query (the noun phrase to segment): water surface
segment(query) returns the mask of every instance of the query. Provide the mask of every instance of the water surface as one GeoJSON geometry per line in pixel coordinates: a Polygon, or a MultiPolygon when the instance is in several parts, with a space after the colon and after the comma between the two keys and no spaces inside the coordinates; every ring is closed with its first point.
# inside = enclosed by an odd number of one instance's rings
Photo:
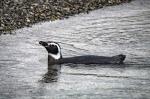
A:
{"type": "Polygon", "coordinates": [[[52,22],[46,22],[37,24],[29,28],[25,28],[14,31],[12,35],[1,35],[0,38],[0,99],[101,99],[118,99],[116,98],[127,99],[135,98],[138,99],[148,99],[150,96],[150,27],[150,0],[136,0],[128,4],[124,4],[116,6],[106,7],[92,12],[88,14],[83,14],[77,15],[68,19],[60,20],[52,22]],[[60,43],[62,50],[63,57],[73,56],[80,55],[85,55],[89,54],[91,55],[112,56],[121,53],[127,55],[124,65],[76,65],[66,64],[62,65],[61,72],[57,82],[49,83],[40,82],[41,80],[47,72],[47,53],[45,49],[37,43],[42,40],[47,41],[55,41],[60,43]]]}

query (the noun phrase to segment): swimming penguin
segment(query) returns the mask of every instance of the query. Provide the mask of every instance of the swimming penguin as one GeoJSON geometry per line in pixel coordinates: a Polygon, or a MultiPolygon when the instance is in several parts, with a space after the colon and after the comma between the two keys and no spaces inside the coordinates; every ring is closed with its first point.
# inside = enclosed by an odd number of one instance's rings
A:
{"type": "Polygon", "coordinates": [[[123,64],[124,59],[125,61],[126,55],[121,54],[114,56],[109,57],[105,56],[88,55],[79,56],[69,57],[65,57],[67,58],[62,57],[61,51],[61,47],[60,46],[57,42],[49,41],[40,41],[39,44],[46,48],[46,49],[48,52],[48,61],[49,65],[60,64],[70,63],[77,64],[123,64]]]}

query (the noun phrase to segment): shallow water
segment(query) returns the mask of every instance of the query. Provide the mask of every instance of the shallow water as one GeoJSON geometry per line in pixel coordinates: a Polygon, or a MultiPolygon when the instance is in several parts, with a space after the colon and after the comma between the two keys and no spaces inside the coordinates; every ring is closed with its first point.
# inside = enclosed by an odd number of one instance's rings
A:
{"type": "Polygon", "coordinates": [[[35,25],[29,28],[25,28],[18,30],[14,31],[12,35],[0,35],[0,99],[69,99],[118,99],[116,98],[127,99],[133,98],[140,99],[148,99],[150,96],[150,27],[150,0],[136,0],[128,4],[124,4],[110,7],[106,7],[92,12],[88,14],[83,14],[77,15],[68,19],[60,20],[52,22],[46,22],[35,25]],[[110,56],[116,55],[121,53],[127,55],[124,65],[80,65],[66,64],[62,65],[59,77],[57,82],[49,83],[45,83],[40,80],[44,78],[43,77],[47,72],[47,53],[45,49],[37,43],[42,40],[47,41],[54,41],[59,42],[62,48],[62,53],[64,57],[80,55],[85,55],[89,54],[93,55],[110,56]]]}

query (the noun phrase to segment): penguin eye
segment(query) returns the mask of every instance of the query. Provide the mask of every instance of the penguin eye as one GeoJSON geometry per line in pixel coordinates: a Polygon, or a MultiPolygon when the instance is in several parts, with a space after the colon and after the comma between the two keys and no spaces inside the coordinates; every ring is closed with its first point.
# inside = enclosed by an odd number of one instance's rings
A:
{"type": "Polygon", "coordinates": [[[50,44],[47,48],[48,52],[53,54],[57,54],[58,52],[58,47],[56,45],[50,44]]]}

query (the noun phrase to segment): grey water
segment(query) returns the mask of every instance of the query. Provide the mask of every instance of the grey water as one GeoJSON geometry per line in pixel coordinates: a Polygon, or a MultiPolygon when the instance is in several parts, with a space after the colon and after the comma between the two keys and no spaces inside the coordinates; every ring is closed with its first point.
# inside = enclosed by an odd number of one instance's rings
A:
{"type": "Polygon", "coordinates": [[[1,35],[0,38],[0,99],[150,99],[150,30],[150,0],[134,0],[130,3],[127,3],[115,6],[107,7],[97,10],[93,11],[88,14],[82,14],[71,17],[69,19],[59,20],[51,22],[45,22],[33,25],[32,27],[25,28],[13,31],[12,35],[1,35]],[[127,55],[124,65],[85,65],[65,64],[61,66],[60,74],[58,76],[58,81],[49,83],[42,82],[43,77],[47,72],[47,53],[45,49],[37,43],[42,40],[45,41],[55,41],[59,43],[62,49],[62,53],[63,57],[75,56],[80,55],[89,55],[111,56],[119,54],[123,54],[127,55]]]}

